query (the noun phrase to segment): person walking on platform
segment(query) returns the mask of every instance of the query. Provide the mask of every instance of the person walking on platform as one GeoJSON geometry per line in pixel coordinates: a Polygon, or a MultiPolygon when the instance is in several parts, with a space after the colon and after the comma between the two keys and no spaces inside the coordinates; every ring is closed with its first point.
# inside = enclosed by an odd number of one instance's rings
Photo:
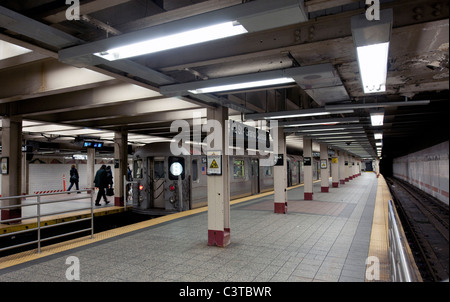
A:
{"type": "Polygon", "coordinates": [[[99,189],[95,203],[96,206],[100,206],[100,200],[103,196],[106,205],[110,202],[106,199],[105,189],[108,185],[107,180],[106,165],[102,165],[101,167],[96,173],[94,181],[95,186],[99,189]]]}
{"type": "Polygon", "coordinates": [[[107,184],[106,195],[108,196],[112,196],[114,195],[113,184],[113,176],[111,168],[111,166],[107,166],[106,171],[107,184]]]}
{"type": "MultiPolygon", "coordinates": [[[[76,190],[78,191],[79,189],[79,175],[75,165],[73,165],[71,166],[70,175],[70,183],[71,183],[68,189],[69,192],[75,183],[76,186],[76,190]]],[[[80,192],[76,192],[79,194],[82,192],[80,192]]]]}
{"type": "Polygon", "coordinates": [[[107,166],[106,169],[107,185],[110,187],[112,187],[113,183],[113,177],[112,173],[111,166],[107,166]]]}

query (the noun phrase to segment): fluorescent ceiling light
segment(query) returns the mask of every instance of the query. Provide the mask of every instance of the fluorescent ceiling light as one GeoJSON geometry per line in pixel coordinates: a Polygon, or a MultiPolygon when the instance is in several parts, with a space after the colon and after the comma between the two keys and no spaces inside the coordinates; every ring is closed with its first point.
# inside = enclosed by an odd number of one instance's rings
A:
{"type": "Polygon", "coordinates": [[[264,80],[248,82],[239,83],[223,85],[215,86],[200,88],[193,90],[189,90],[187,91],[193,94],[200,94],[216,92],[244,89],[259,87],[270,86],[283,84],[292,83],[296,81],[292,78],[288,77],[279,78],[264,80]]]}
{"type": "Polygon", "coordinates": [[[274,119],[291,118],[304,117],[315,116],[328,115],[332,113],[330,112],[318,112],[314,113],[306,113],[300,114],[282,115],[276,116],[264,117],[264,119],[274,119]]]}
{"type": "Polygon", "coordinates": [[[386,90],[387,64],[389,48],[389,42],[382,43],[365,46],[357,47],[357,53],[359,66],[363,87],[365,93],[370,93],[385,92],[386,90]]]}
{"type": "Polygon", "coordinates": [[[308,126],[325,125],[335,125],[340,123],[338,122],[327,122],[325,123],[293,123],[288,125],[284,125],[284,127],[297,127],[308,126]]]}
{"type": "Polygon", "coordinates": [[[384,117],[384,113],[380,112],[375,112],[377,113],[370,113],[371,121],[372,126],[382,126],[383,124],[384,117]]]}
{"type": "MultiPolygon", "coordinates": [[[[331,133],[325,132],[327,133],[309,133],[308,136],[320,137],[333,136],[335,137],[343,135],[347,135],[356,134],[352,132],[337,132],[331,133]]],[[[302,131],[305,132],[307,131],[302,131]]],[[[361,133],[363,133],[362,131],[361,133]]]]}
{"type": "MultiPolygon", "coordinates": [[[[353,118],[347,118],[335,119],[329,118],[331,119],[324,119],[310,120],[300,121],[282,122],[278,122],[278,126],[289,127],[293,127],[314,126],[318,126],[316,125],[327,126],[334,125],[342,123],[359,123],[359,118],[355,118],[351,117],[353,118]]],[[[285,129],[286,132],[286,130],[290,131],[291,130],[285,129]]]]}
{"type": "Polygon", "coordinates": [[[364,14],[353,16],[351,19],[351,26],[354,43],[356,47],[358,61],[364,93],[374,93],[386,91],[387,64],[389,48],[389,43],[391,35],[393,20],[393,9],[380,10],[380,20],[374,21],[369,21],[364,14]]]}
{"type": "Polygon", "coordinates": [[[239,23],[235,21],[231,21],[210,26],[208,26],[192,30],[184,31],[179,33],[152,39],[115,48],[93,54],[110,61],[118,60],[131,57],[143,55],[186,46],[233,36],[247,33],[248,31],[239,23]]]}
{"type": "Polygon", "coordinates": [[[376,146],[382,146],[382,142],[376,142],[376,146]]]}
{"type": "Polygon", "coordinates": [[[333,111],[325,110],[322,108],[316,108],[312,109],[308,109],[292,110],[273,112],[246,114],[246,120],[252,120],[267,119],[265,120],[273,119],[296,118],[303,117],[307,117],[327,115],[336,114],[349,113],[353,113],[355,110],[343,110],[333,111]]]}
{"type": "Polygon", "coordinates": [[[322,129],[306,129],[301,131],[304,132],[323,132],[327,131],[325,132],[332,131],[338,131],[345,130],[345,128],[336,128],[328,129],[324,129],[320,128],[322,129]]]}
{"type": "Polygon", "coordinates": [[[375,133],[374,136],[375,139],[383,139],[383,134],[381,133],[375,133]]]}

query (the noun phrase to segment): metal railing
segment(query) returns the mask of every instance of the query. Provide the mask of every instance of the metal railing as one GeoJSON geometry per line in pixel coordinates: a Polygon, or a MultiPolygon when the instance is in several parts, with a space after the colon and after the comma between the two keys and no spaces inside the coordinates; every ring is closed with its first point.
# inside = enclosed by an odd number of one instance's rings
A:
{"type": "Polygon", "coordinates": [[[41,253],[41,243],[46,241],[80,233],[90,231],[91,233],[91,239],[93,239],[94,229],[94,190],[77,190],[70,193],[81,193],[86,192],[90,195],[89,197],[83,196],[73,197],[54,200],[41,201],[42,197],[57,195],[66,195],[69,193],[67,192],[29,195],[4,197],[0,197],[0,202],[6,200],[17,199],[36,198],[36,203],[18,204],[6,206],[0,206],[0,210],[22,209],[24,207],[36,206],[36,215],[24,217],[19,217],[2,220],[0,220],[0,223],[8,223],[31,219],[36,219],[37,225],[35,228],[29,228],[24,230],[0,234],[0,238],[15,235],[21,234],[33,231],[37,231],[37,239],[35,240],[2,248],[0,248],[0,252],[37,243],[37,252],[41,253]],[[43,214],[41,210],[43,205],[79,200],[90,198],[90,207],[72,209],[56,212],[47,213],[43,214]],[[41,230],[49,229],[50,228],[90,220],[91,222],[90,226],[91,227],[45,238],[41,238],[41,230]],[[69,213],[74,212],[84,211],[86,210],[90,210],[90,217],[67,221],[49,225],[40,225],[43,223],[42,218],[44,217],[69,213]]]}
{"type": "Polygon", "coordinates": [[[124,201],[124,210],[128,209],[127,208],[127,202],[128,204],[130,198],[131,202],[133,197],[132,186],[133,184],[137,184],[139,182],[135,181],[131,181],[127,180],[127,175],[124,175],[123,178],[123,183],[124,201]],[[130,185],[129,188],[130,188],[128,191],[128,185],[130,185]]]}
{"type": "Polygon", "coordinates": [[[392,200],[389,200],[389,208],[388,212],[389,226],[389,254],[391,266],[391,281],[396,282],[418,282],[422,281],[420,275],[417,271],[414,260],[407,249],[409,246],[398,216],[393,204],[392,200]]]}

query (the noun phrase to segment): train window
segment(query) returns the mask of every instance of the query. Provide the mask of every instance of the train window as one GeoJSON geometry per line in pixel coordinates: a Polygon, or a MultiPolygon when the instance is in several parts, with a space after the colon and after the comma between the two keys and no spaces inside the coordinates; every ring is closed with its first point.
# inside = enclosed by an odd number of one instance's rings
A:
{"type": "Polygon", "coordinates": [[[193,181],[197,181],[198,179],[198,163],[197,159],[193,159],[195,160],[192,160],[192,179],[193,181]]]}
{"type": "Polygon", "coordinates": [[[160,179],[165,177],[164,172],[165,174],[164,165],[164,161],[159,161],[155,160],[154,163],[154,178],[156,179],[160,179]]]}
{"type": "Polygon", "coordinates": [[[272,167],[270,166],[265,166],[264,169],[264,175],[267,176],[272,176],[272,167]]]}
{"type": "Polygon", "coordinates": [[[143,177],[143,163],[142,159],[138,159],[134,161],[134,178],[138,178],[139,179],[143,177]]]}
{"type": "Polygon", "coordinates": [[[244,160],[234,160],[234,178],[243,178],[245,177],[244,164],[244,160]]]}

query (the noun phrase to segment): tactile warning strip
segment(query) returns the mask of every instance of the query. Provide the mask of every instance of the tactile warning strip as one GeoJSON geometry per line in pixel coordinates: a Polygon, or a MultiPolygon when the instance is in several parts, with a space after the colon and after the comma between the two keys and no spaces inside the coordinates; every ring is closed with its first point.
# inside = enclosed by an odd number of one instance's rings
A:
{"type": "Polygon", "coordinates": [[[379,276],[375,277],[369,272],[373,272],[371,266],[375,265],[375,262],[368,261],[366,269],[366,282],[371,282],[375,281],[382,282],[390,282],[391,268],[389,257],[388,218],[388,202],[392,198],[390,194],[389,189],[382,175],[380,175],[378,179],[378,184],[373,219],[368,258],[375,257],[379,264],[379,276]]]}

